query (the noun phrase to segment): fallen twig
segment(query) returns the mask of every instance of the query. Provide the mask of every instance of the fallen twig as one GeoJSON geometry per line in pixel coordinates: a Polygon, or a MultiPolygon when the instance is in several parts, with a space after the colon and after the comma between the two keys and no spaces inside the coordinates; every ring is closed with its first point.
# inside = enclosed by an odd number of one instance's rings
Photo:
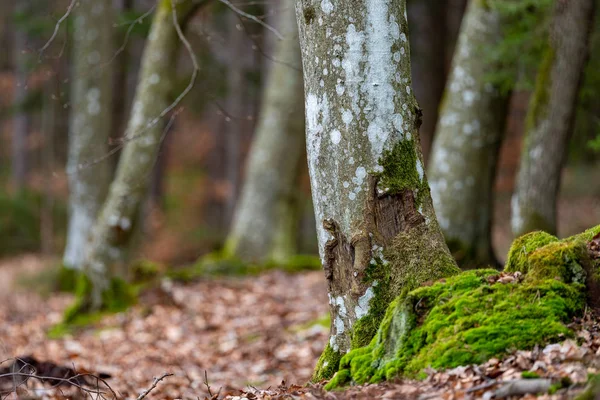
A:
{"type": "Polygon", "coordinates": [[[520,380],[516,380],[508,382],[495,391],[495,398],[506,398],[506,397],[523,395],[527,394],[544,393],[548,391],[552,383],[551,379],[524,379],[520,380]]]}
{"type": "Polygon", "coordinates": [[[157,378],[155,377],[151,386],[139,395],[136,400],[141,400],[145,398],[152,390],[154,390],[159,382],[168,377],[174,375],[171,373],[162,373],[164,374],[157,378]]]}

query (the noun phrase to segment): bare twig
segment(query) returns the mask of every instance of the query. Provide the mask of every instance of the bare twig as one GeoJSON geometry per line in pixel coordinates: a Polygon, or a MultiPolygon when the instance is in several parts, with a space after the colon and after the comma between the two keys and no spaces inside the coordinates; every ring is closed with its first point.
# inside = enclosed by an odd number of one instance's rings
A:
{"type": "Polygon", "coordinates": [[[220,395],[221,391],[222,388],[219,388],[219,391],[215,394],[213,394],[210,386],[209,383],[207,375],[207,371],[205,369],[204,374],[204,382],[203,382],[207,389],[207,391],[211,399],[218,399],[220,395]]]}
{"type": "Polygon", "coordinates": [[[141,400],[145,398],[152,390],[154,390],[159,382],[168,377],[174,375],[171,373],[164,373],[159,377],[157,378],[155,377],[151,386],[140,394],[137,398],[136,400],[141,400]]]}
{"type": "Polygon", "coordinates": [[[543,393],[548,391],[552,383],[551,379],[524,379],[520,380],[516,380],[508,382],[495,391],[495,398],[504,398],[514,396],[520,396],[528,394],[543,393]]]}
{"type": "Polygon", "coordinates": [[[228,0],[219,0],[219,1],[238,14],[255,22],[262,26],[266,29],[270,31],[281,40],[285,39],[275,28],[269,25],[260,19],[253,15],[245,12],[237,7],[228,0]]]}
{"type": "Polygon", "coordinates": [[[67,9],[64,15],[59,19],[55,25],[53,33],[50,38],[45,44],[39,51],[39,60],[41,61],[44,52],[52,43],[56,37],[60,28],[60,25],[68,18],[75,6],[78,0],[72,0],[67,9]]]}

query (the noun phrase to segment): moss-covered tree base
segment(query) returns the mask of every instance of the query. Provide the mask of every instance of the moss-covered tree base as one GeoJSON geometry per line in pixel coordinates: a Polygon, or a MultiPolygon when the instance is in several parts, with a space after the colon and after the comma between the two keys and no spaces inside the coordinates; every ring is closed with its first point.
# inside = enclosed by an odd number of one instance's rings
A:
{"type": "Polygon", "coordinates": [[[591,288],[598,280],[598,262],[590,259],[587,243],[600,232],[600,227],[595,227],[581,234],[562,240],[540,232],[526,235],[516,240],[510,252],[506,272],[501,274],[497,270],[489,269],[467,271],[419,288],[398,297],[390,304],[373,340],[366,346],[353,350],[341,358],[339,369],[326,388],[330,389],[352,382],[361,384],[389,379],[400,375],[414,377],[426,368],[444,369],[464,365],[481,363],[493,357],[500,357],[515,349],[527,349],[557,341],[574,334],[567,326],[574,316],[583,314],[591,288]]]}
{"type": "Polygon", "coordinates": [[[98,308],[92,308],[91,292],[92,286],[89,278],[82,274],[77,278],[76,297],[75,303],[68,308],[65,312],[61,323],[53,327],[49,332],[49,337],[59,337],[71,331],[75,328],[85,326],[97,321],[104,315],[116,313],[124,311],[131,306],[136,303],[138,290],[135,286],[131,285],[119,278],[112,278],[107,289],[102,292],[101,297],[101,306],[98,308]]]}

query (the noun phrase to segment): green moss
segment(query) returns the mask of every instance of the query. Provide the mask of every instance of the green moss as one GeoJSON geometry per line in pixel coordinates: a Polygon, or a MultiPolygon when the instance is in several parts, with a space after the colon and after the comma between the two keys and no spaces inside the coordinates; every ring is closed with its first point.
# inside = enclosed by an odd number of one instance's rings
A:
{"type": "Polygon", "coordinates": [[[585,390],[574,399],[577,400],[593,400],[597,399],[597,395],[600,394],[600,374],[593,374],[588,377],[588,381],[585,390]]]}
{"type": "Polygon", "coordinates": [[[581,284],[569,284],[552,279],[532,284],[489,284],[487,278],[498,273],[494,270],[472,270],[412,291],[403,297],[398,297],[390,306],[377,334],[368,346],[350,352],[342,358],[339,368],[349,370],[353,381],[357,383],[374,382],[401,374],[414,376],[427,367],[442,369],[483,362],[492,357],[499,357],[514,349],[526,349],[573,335],[565,325],[573,316],[583,311],[585,304],[585,291],[581,284]]]}
{"type": "Polygon", "coordinates": [[[261,264],[245,262],[239,258],[231,255],[224,251],[216,251],[203,256],[197,263],[188,267],[171,270],[167,271],[166,276],[172,279],[180,281],[187,282],[203,278],[230,276],[254,276],[272,270],[280,270],[291,273],[295,273],[321,269],[321,264],[320,260],[317,256],[309,255],[298,255],[290,256],[286,262],[280,262],[268,261],[261,264]]]}
{"type": "Polygon", "coordinates": [[[330,344],[327,344],[319,359],[315,368],[315,372],[311,379],[314,382],[319,382],[325,379],[331,378],[338,370],[339,362],[340,364],[341,354],[331,348],[330,344]]]}
{"type": "Polygon", "coordinates": [[[537,74],[534,92],[532,94],[526,119],[526,132],[529,132],[536,128],[540,119],[545,118],[547,111],[547,106],[549,98],[549,92],[552,66],[555,58],[554,51],[551,47],[548,47],[544,55],[537,74]]]}
{"type": "Polygon", "coordinates": [[[166,269],[163,265],[149,260],[138,260],[130,265],[130,269],[132,277],[132,281],[138,283],[148,282],[153,280],[159,277],[162,271],[166,269]]]}
{"type": "Polygon", "coordinates": [[[600,225],[591,228],[577,235],[572,236],[563,240],[567,241],[581,241],[588,242],[592,240],[595,236],[600,234],[600,225]]]}
{"type": "Polygon", "coordinates": [[[58,291],[71,293],[75,292],[80,273],[79,271],[73,268],[69,268],[62,264],[59,268],[58,274],[56,278],[56,288],[58,291]]]}
{"type": "Polygon", "coordinates": [[[66,329],[72,326],[82,326],[95,321],[102,316],[106,314],[121,312],[125,310],[136,302],[137,298],[137,288],[129,284],[122,279],[116,277],[112,278],[107,289],[102,292],[101,297],[101,305],[100,309],[92,309],[91,297],[92,283],[85,274],[81,274],[78,279],[76,290],[76,302],[64,312],[62,327],[56,327],[54,332],[66,329]]]}
{"type": "Polygon", "coordinates": [[[540,378],[540,375],[534,372],[528,371],[524,371],[521,373],[521,377],[524,379],[536,379],[540,378]]]}
{"type": "Polygon", "coordinates": [[[529,272],[526,277],[526,281],[540,281],[548,279],[559,279],[566,283],[585,283],[586,274],[583,265],[587,258],[587,251],[585,243],[580,241],[562,241],[548,244],[534,251],[528,256],[529,272]]]}
{"type": "Polygon", "coordinates": [[[400,141],[390,150],[384,152],[378,163],[383,167],[383,172],[375,173],[373,175],[379,178],[379,186],[392,194],[396,194],[406,190],[411,190],[415,191],[415,203],[417,208],[420,205],[425,195],[430,192],[426,179],[421,180],[417,167],[418,155],[416,149],[416,145],[413,139],[406,139],[400,141]]]}
{"type": "Polygon", "coordinates": [[[506,272],[514,272],[519,271],[525,274],[529,271],[529,267],[528,256],[537,249],[553,242],[557,242],[559,240],[554,236],[541,231],[537,231],[528,233],[515,239],[510,247],[505,268],[506,272]]]}

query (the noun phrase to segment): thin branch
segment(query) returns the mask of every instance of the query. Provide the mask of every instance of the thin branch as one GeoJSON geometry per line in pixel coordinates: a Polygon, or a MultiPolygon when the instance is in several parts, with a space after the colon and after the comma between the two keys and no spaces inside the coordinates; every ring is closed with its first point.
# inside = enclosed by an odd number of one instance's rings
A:
{"type": "Polygon", "coordinates": [[[55,25],[53,33],[50,38],[46,43],[39,51],[39,60],[40,62],[44,52],[48,48],[52,43],[56,37],[60,28],[60,25],[68,18],[76,4],[78,0],[72,0],[70,4],[67,9],[66,13],[59,19],[55,25]]]}
{"type": "Polygon", "coordinates": [[[158,383],[167,377],[172,376],[174,375],[171,373],[162,373],[164,374],[157,378],[155,377],[153,382],[151,386],[139,395],[136,400],[141,400],[145,398],[151,391],[155,389],[158,383]]]}
{"type": "Polygon", "coordinates": [[[238,14],[255,22],[262,26],[266,29],[270,31],[281,40],[285,39],[275,28],[269,25],[260,19],[253,15],[245,12],[237,7],[228,0],[218,0],[222,3],[238,14]]]}

